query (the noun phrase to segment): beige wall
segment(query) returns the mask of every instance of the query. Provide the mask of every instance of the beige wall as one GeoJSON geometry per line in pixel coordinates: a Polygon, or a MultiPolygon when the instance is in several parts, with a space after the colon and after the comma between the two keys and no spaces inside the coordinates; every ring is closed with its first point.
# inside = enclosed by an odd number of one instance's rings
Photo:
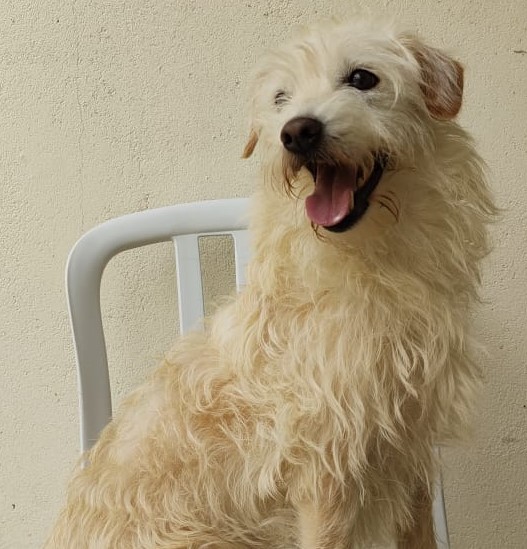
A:
{"type": "MultiPolygon", "coordinates": [[[[68,473],[78,453],[78,428],[75,375],[63,286],[63,269],[68,250],[83,231],[101,221],[126,212],[197,199],[248,195],[251,191],[257,162],[239,160],[245,127],[242,110],[248,71],[264,47],[289,34],[291,25],[335,12],[351,11],[352,5],[342,0],[208,0],[203,2],[156,0],[59,1],[3,0],[0,11],[0,281],[0,549],[38,548],[58,508],[68,473]]],[[[527,154],[527,4],[524,0],[362,1],[364,5],[403,17],[437,45],[449,47],[467,66],[466,101],[461,120],[473,132],[493,172],[495,191],[505,211],[504,222],[494,230],[497,249],[487,264],[484,289],[485,302],[476,319],[477,330],[488,344],[487,379],[474,441],[465,448],[446,453],[446,494],[454,549],[527,548],[527,328],[527,246],[527,154]]],[[[140,380],[172,340],[175,330],[173,279],[170,246],[158,246],[119,257],[109,267],[103,288],[113,380],[119,396],[140,380]]]]}

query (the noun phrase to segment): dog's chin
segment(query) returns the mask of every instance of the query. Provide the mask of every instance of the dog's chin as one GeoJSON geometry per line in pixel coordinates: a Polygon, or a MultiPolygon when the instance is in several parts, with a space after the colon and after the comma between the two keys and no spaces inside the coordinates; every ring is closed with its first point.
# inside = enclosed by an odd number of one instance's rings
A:
{"type": "MultiPolygon", "coordinates": [[[[351,193],[348,212],[344,215],[339,215],[340,219],[335,223],[326,224],[324,223],[318,223],[312,220],[312,223],[322,227],[328,231],[335,233],[341,233],[349,230],[357,224],[362,218],[368,209],[371,196],[382,178],[386,164],[386,156],[379,153],[374,155],[374,162],[373,167],[365,179],[363,167],[354,168],[355,180],[349,182],[349,188],[348,192],[351,193]]],[[[309,161],[305,163],[305,168],[310,172],[316,187],[320,172],[328,169],[327,165],[314,161],[309,161]]],[[[340,165],[330,167],[333,171],[350,172],[352,171],[348,166],[340,165]]]]}

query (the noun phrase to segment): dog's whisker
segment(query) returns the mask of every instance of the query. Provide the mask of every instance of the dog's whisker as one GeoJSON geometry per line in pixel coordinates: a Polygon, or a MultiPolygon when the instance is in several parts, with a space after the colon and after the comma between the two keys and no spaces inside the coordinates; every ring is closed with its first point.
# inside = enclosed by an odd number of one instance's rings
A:
{"type": "Polygon", "coordinates": [[[381,205],[379,206],[386,208],[394,218],[397,222],[398,220],[398,215],[397,211],[393,207],[393,203],[391,202],[386,202],[382,200],[380,196],[378,196],[374,199],[381,205]]]}
{"type": "Polygon", "coordinates": [[[317,239],[323,242],[327,240],[327,237],[323,234],[321,234],[320,229],[321,229],[320,225],[311,222],[311,227],[317,239]]]}
{"type": "Polygon", "coordinates": [[[387,201],[392,205],[394,213],[394,216],[398,222],[399,220],[399,207],[396,195],[392,192],[384,192],[383,194],[379,194],[378,197],[380,197],[387,201]]]}

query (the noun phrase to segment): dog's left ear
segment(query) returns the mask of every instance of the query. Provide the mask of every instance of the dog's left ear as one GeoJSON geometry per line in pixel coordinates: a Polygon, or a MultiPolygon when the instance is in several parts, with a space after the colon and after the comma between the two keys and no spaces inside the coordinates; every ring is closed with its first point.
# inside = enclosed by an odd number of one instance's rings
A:
{"type": "Polygon", "coordinates": [[[249,158],[252,154],[257,144],[259,137],[257,132],[253,129],[252,128],[247,142],[244,148],[242,156],[243,159],[249,158]]]}
{"type": "Polygon", "coordinates": [[[421,72],[421,89],[423,93],[426,106],[432,117],[441,120],[449,120],[455,117],[461,110],[463,90],[463,68],[461,64],[441,51],[423,44],[418,38],[411,36],[406,36],[402,38],[403,45],[407,47],[419,64],[421,72]]]}

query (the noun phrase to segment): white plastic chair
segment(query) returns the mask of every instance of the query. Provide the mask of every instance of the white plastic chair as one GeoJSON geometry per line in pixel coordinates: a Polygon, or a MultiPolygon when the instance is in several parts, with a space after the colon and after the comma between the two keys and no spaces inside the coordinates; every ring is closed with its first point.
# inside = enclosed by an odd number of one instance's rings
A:
{"type": "MultiPolygon", "coordinates": [[[[77,241],[69,256],[66,269],[66,284],[68,303],[76,356],[80,413],[80,435],[82,452],[89,450],[112,415],[111,393],[106,348],[100,306],[100,288],[103,271],[111,258],[123,251],[155,243],[172,241],[175,247],[177,286],[179,306],[180,332],[184,333],[196,325],[203,316],[204,310],[198,237],[206,235],[232,235],[234,243],[236,274],[236,283],[238,290],[245,284],[245,268],[249,258],[249,249],[246,222],[248,199],[225,199],[177,205],[134,213],[110,220],[90,230],[77,241]]],[[[437,483],[433,510],[434,520],[439,549],[449,549],[447,524],[441,478],[437,483]]]]}

